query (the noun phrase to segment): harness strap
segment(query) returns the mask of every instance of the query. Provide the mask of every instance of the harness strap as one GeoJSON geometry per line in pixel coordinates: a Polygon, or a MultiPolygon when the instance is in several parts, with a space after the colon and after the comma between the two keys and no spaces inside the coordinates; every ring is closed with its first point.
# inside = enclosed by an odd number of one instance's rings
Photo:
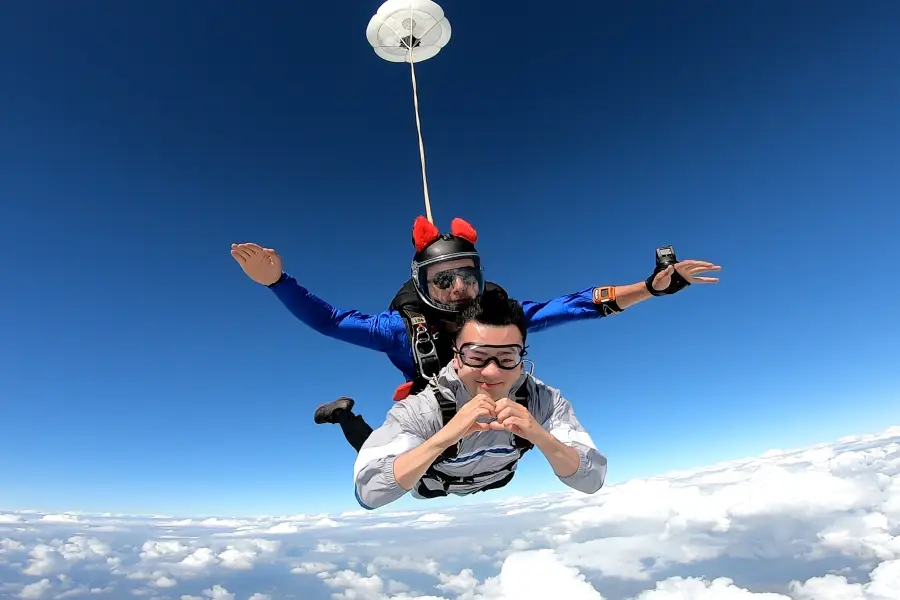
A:
{"type": "Polygon", "coordinates": [[[435,339],[424,316],[408,306],[401,306],[399,310],[406,324],[415,371],[413,381],[400,385],[395,391],[393,400],[397,401],[402,400],[410,395],[423,391],[429,385],[429,379],[438,375],[442,367],[435,339]]]}
{"type": "MultiPolygon", "coordinates": [[[[529,406],[529,392],[526,379],[516,392],[514,396],[516,403],[524,407],[528,410],[529,406]]],[[[533,443],[517,435],[513,435],[513,446],[520,451],[520,455],[523,454],[534,447],[533,443]]]]}
{"type": "MultiPolygon", "coordinates": [[[[534,444],[523,438],[513,434],[513,447],[519,451],[519,457],[502,468],[496,470],[463,477],[447,475],[436,470],[434,465],[457,457],[461,441],[446,449],[428,468],[421,479],[429,478],[441,484],[442,489],[435,490],[427,488],[422,480],[418,482],[417,491],[423,498],[430,498],[448,496],[450,485],[470,485],[475,483],[475,479],[503,472],[509,470],[509,476],[488,485],[472,493],[494,489],[505,486],[513,477],[515,473],[513,467],[527,451],[533,448],[534,444]]],[[[443,427],[456,415],[456,398],[449,398],[439,389],[433,389],[441,411],[443,427]]],[[[528,409],[530,396],[526,380],[518,389],[514,395],[515,402],[528,409]]]]}
{"type": "Polygon", "coordinates": [[[410,341],[418,375],[428,378],[439,375],[441,367],[436,345],[428,326],[427,320],[419,313],[407,307],[403,307],[402,311],[411,326],[410,341]]]}
{"type": "MultiPolygon", "coordinates": [[[[428,377],[432,374],[437,375],[443,366],[450,362],[452,355],[447,339],[441,340],[440,333],[434,333],[426,318],[416,309],[422,306],[420,297],[411,278],[398,290],[389,307],[390,310],[399,312],[405,324],[411,348],[414,372],[413,380],[400,385],[395,389],[393,400],[399,401],[426,389],[429,384],[428,377]],[[431,348],[433,348],[436,361],[432,359],[431,348]]],[[[493,282],[485,281],[485,291],[498,291],[506,295],[505,289],[493,282]]]]}

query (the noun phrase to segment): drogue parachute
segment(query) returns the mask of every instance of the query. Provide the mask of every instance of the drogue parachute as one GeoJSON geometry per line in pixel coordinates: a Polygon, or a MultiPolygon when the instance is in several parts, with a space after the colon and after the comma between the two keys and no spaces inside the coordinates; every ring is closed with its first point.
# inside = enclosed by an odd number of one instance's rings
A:
{"type": "Polygon", "coordinates": [[[379,57],[390,62],[409,62],[422,175],[424,201],[427,220],[434,224],[428,187],[426,170],[425,153],[419,109],[415,64],[432,58],[448,43],[451,36],[451,28],[442,8],[432,0],[387,0],[379,8],[369,21],[366,32],[367,39],[379,57]]]}
{"type": "Polygon", "coordinates": [[[451,38],[451,28],[442,8],[431,0],[387,0],[379,8],[370,20],[366,30],[366,35],[376,54],[383,59],[390,62],[421,62],[435,57],[451,38]]]}

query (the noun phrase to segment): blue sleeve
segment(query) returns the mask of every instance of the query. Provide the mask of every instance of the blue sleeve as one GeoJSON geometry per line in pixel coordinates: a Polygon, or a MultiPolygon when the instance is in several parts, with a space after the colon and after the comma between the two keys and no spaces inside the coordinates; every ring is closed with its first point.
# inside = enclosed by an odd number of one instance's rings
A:
{"type": "Polygon", "coordinates": [[[603,313],[593,301],[593,286],[584,290],[543,302],[522,301],[522,305],[528,322],[528,332],[531,333],[575,321],[586,319],[595,319],[603,317],[603,313]]]}
{"type": "Polygon", "coordinates": [[[405,325],[399,313],[395,311],[386,311],[374,316],[368,315],[356,310],[338,309],[312,294],[285,272],[279,281],[269,286],[276,296],[294,316],[315,331],[343,342],[382,352],[389,353],[406,342],[402,337],[406,335],[405,325]]]}

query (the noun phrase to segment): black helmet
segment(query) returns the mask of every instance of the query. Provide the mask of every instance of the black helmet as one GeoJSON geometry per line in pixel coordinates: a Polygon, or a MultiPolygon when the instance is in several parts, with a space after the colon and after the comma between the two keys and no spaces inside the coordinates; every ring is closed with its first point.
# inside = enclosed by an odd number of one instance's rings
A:
{"type": "Polygon", "coordinates": [[[424,217],[420,216],[415,220],[413,228],[413,243],[416,249],[411,266],[412,279],[418,294],[422,301],[437,312],[440,318],[452,319],[474,299],[482,294],[484,289],[484,280],[482,266],[475,244],[477,240],[477,233],[471,225],[459,218],[452,220],[450,234],[441,234],[435,225],[430,222],[424,217]],[[436,299],[433,291],[448,290],[458,284],[463,284],[457,289],[462,298],[454,302],[450,297],[436,299]],[[429,279],[429,267],[446,262],[448,268],[441,270],[431,269],[432,273],[429,279]],[[457,261],[465,261],[472,264],[461,264],[457,261]]]}

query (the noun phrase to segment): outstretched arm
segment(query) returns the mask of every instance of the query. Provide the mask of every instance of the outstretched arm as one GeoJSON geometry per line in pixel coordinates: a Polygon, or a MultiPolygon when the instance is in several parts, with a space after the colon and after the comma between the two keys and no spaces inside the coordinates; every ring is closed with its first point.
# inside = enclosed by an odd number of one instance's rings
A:
{"type": "Polygon", "coordinates": [[[709,271],[720,271],[722,267],[709,262],[690,259],[678,262],[668,268],[655,271],[648,280],[626,285],[587,288],[579,292],[544,302],[523,301],[522,306],[529,321],[528,332],[534,332],[575,320],[600,318],[610,314],[624,310],[653,296],[648,288],[649,284],[656,290],[665,294],[673,293],[689,284],[699,283],[704,284],[718,283],[718,278],[701,276],[698,274],[709,271]],[[684,285],[666,291],[673,283],[673,274],[676,270],[681,277],[684,285]]]}
{"type": "Polygon", "coordinates": [[[405,326],[398,312],[386,311],[374,316],[365,314],[357,310],[338,309],[311,293],[287,273],[282,273],[281,279],[268,286],[291,313],[310,328],[320,333],[344,342],[383,352],[405,342],[405,326]]]}
{"type": "Polygon", "coordinates": [[[338,309],[312,294],[283,270],[283,261],[274,249],[266,248],[254,243],[241,243],[231,245],[231,255],[250,279],[271,289],[278,298],[298,319],[317,332],[347,343],[387,353],[391,350],[408,348],[408,338],[405,325],[399,313],[391,311],[374,316],[364,314],[356,310],[346,310],[338,309]]]}

